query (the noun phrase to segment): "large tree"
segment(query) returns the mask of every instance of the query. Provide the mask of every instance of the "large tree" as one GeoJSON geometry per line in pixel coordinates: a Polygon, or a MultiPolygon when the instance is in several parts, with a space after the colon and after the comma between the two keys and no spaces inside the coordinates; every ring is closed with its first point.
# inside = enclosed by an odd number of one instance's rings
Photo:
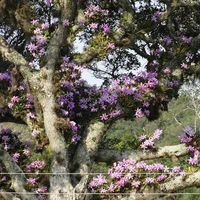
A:
{"type": "MultiPolygon", "coordinates": [[[[1,56],[0,71],[0,127],[0,151],[2,179],[0,195],[5,199],[9,199],[16,194],[21,199],[38,199],[46,198],[53,200],[89,198],[87,193],[94,190],[96,186],[104,186],[108,183],[103,176],[99,176],[89,184],[89,174],[93,162],[101,160],[108,162],[123,159],[129,159],[115,164],[112,170],[116,170],[117,166],[130,166],[135,167],[140,160],[144,160],[163,157],[175,157],[192,154],[188,164],[193,165],[194,173],[186,176],[181,168],[175,168],[168,177],[162,176],[154,185],[157,191],[167,193],[191,186],[200,186],[200,171],[198,171],[198,144],[195,140],[195,133],[187,126],[181,140],[184,144],[163,147],[157,150],[154,146],[154,140],[158,139],[161,133],[159,129],[155,131],[154,136],[142,136],[137,145],[146,151],[128,152],[122,152],[99,151],[99,144],[113,122],[121,118],[129,119],[140,118],[145,116],[150,120],[158,118],[160,110],[167,110],[167,104],[174,97],[178,97],[178,90],[185,81],[199,76],[200,18],[200,1],[184,0],[145,0],[141,1],[129,0],[90,0],[86,1],[78,0],[33,0],[8,1],[2,0],[0,4],[0,31],[0,52],[1,56]],[[81,78],[81,73],[86,69],[91,70],[95,76],[104,80],[102,87],[91,86],[81,78]],[[141,72],[140,68],[142,59],[146,63],[141,72]]],[[[101,192],[122,192],[131,191],[132,199],[142,198],[136,193],[146,193],[151,190],[152,177],[141,183],[135,182],[131,187],[129,181],[133,181],[133,176],[123,180],[125,182],[112,190],[96,188],[101,192]]],[[[162,164],[156,169],[151,169],[146,163],[148,173],[156,170],[164,173],[162,164]]],[[[117,176],[111,181],[116,182],[117,176]]]]}

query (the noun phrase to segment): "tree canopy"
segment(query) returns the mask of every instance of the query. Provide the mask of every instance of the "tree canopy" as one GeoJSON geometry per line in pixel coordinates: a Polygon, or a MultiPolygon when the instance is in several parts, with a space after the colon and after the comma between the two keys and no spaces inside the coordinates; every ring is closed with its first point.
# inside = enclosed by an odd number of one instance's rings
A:
{"type": "MultiPolygon", "coordinates": [[[[76,0],[23,0],[15,1],[1,0],[0,5],[0,125],[0,165],[0,170],[2,179],[0,195],[5,199],[9,199],[16,195],[22,199],[79,199],[94,198],[91,194],[95,192],[109,194],[106,198],[122,198],[110,194],[122,193],[130,193],[130,199],[143,198],[149,198],[150,193],[157,191],[161,194],[176,191],[187,187],[200,185],[200,173],[198,166],[199,145],[197,140],[195,127],[186,126],[180,138],[182,144],[157,148],[154,143],[165,133],[157,127],[151,134],[144,133],[136,139],[136,145],[141,151],[118,154],[117,152],[99,151],[99,146],[103,137],[107,133],[110,126],[119,119],[132,119],[145,117],[151,121],[159,118],[160,112],[168,110],[168,104],[173,98],[177,98],[182,85],[189,80],[194,80],[198,78],[200,73],[200,12],[200,1],[184,0],[100,0],[76,0]],[[101,174],[96,176],[90,181],[89,176],[92,164],[99,159],[111,161],[125,159],[114,164],[108,172],[108,177],[101,174]],[[144,162],[144,160],[155,159],[162,157],[178,157],[188,155],[184,166],[174,166],[169,169],[165,164],[144,162]],[[89,85],[82,75],[85,70],[90,70],[96,77],[104,80],[102,86],[89,85]],[[151,173],[159,173],[159,176],[150,176],[151,173]]],[[[198,102],[193,105],[197,117],[199,117],[198,102]]],[[[194,97],[191,102],[196,102],[194,97]]]]}

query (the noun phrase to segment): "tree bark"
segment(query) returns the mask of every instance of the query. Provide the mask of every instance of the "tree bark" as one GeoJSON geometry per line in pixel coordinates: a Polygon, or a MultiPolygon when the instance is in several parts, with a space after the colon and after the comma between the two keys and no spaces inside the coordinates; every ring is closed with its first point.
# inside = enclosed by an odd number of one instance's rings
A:
{"type": "Polygon", "coordinates": [[[157,158],[168,157],[177,157],[186,155],[188,153],[187,150],[186,146],[183,144],[178,144],[180,145],[175,145],[169,146],[159,147],[157,151],[153,152],[143,151],[143,152],[138,150],[134,151],[130,151],[126,150],[127,151],[120,151],[112,150],[100,149],[98,153],[99,154],[94,155],[96,160],[102,161],[104,162],[108,162],[112,161],[113,162],[124,159],[134,159],[139,161],[140,160],[148,160],[157,158]]]}

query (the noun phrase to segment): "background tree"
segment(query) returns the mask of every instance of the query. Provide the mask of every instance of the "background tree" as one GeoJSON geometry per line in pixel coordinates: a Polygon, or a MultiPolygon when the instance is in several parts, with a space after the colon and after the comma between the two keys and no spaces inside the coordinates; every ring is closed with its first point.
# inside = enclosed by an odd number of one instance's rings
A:
{"type": "MultiPolygon", "coordinates": [[[[171,99],[178,96],[178,90],[185,81],[199,76],[199,46],[200,42],[199,29],[199,1],[131,1],[127,0],[119,1],[83,1],[61,0],[57,1],[49,0],[41,1],[0,1],[1,19],[0,24],[1,28],[0,47],[1,56],[0,88],[1,100],[0,104],[1,118],[1,150],[1,171],[7,173],[6,177],[1,174],[3,182],[1,194],[4,199],[12,198],[12,192],[22,199],[82,199],[87,198],[87,192],[96,189],[102,193],[107,191],[114,192],[122,192],[131,191],[131,198],[141,198],[138,192],[145,194],[152,190],[151,184],[155,185],[157,191],[169,192],[200,184],[200,173],[198,169],[198,144],[195,130],[185,128],[181,140],[185,145],[166,146],[158,149],[154,146],[154,141],[160,137],[162,131],[158,129],[151,135],[137,139],[136,145],[150,151],[122,153],[99,152],[99,144],[113,122],[121,118],[128,119],[141,118],[145,116],[150,120],[158,119],[160,110],[167,110],[168,104],[171,99]],[[128,179],[123,179],[124,183],[109,190],[101,187],[109,183],[103,176],[99,176],[90,183],[88,189],[89,173],[95,160],[106,159],[111,163],[115,159],[130,158],[118,164],[135,165],[141,159],[150,159],[164,157],[175,157],[184,155],[189,152],[191,156],[183,169],[179,167],[170,172],[170,177],[162,175],[156,183],[150,177],[141,184],[129,178],[135,184],[130,186],[128,179]],[[92,70],[96,76],[105,79],[104,83],[101,87],[91,86],[81,78],[81,73],[86,69],[92,70]],[[136,76],[133,71],[139,67],[141,58],[146,61],[143,72],[138,72],[136,76]],[[192,174],[185,176],[185,172],[189,172],[187,165],[193,165],[192,174]],[[82,44],[83,50],[75,49],[77,42],[82,44]],[[105,66],[99,66],[98,61],[104,62],[105,66]],[[40,177],[36,172],[44,173],[40,177]],[[148,146],[146,140],[151,142],[148,146]],[[131,157],[137,161],[130,160],[131,157]]],[[[159,163],[160,168],[155,170],[163,173],[164,166],[159,163]]],[[[154,170],[148,168],[147,172],[154,170]]],[[[142,181],[146,177],[140,177],[142,181]]]]}

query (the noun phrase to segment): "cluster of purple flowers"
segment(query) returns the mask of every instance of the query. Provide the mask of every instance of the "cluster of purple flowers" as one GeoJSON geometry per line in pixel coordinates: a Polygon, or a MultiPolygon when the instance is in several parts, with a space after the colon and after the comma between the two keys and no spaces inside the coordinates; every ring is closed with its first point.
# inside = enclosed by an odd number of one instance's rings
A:
{"type": "Polygon", "coordinates": [[[12,97],[9,103],[8,102],[8,106],[10,109],[15,105],[13,104],[19,103],[19,99],[20,100],[18,96],[12,96],[12,97]]]}
{"type": "Polygon", "coordinates": [[[10,73],[6,72],[2,72],[1,74],[0,72],[0,81],[5,81],[9,82],[11,79],[10,73]]]}
{"type": "Polygon", "coordinates": [[[12,152],[16,148],[20,149],[19,148],[21,144],[21,143],[16,135],[16,133],[15,135],[11,129],[1,129],[0,132],[0,143],[4,149],[5,150],[9,152],[12,152]]]}
{"type": "Polygon", "coordinates": [[[105,33],[109,33],[110,31],[110,26],[106,23],[100,24],[96,23],[92,23],[88,25],[89,28],[93,30],[97,30],[98,28],[103,29],[101,30],[105,33]]]}
{"type": "Polygon", "coordinates": [[[19,134],[14,132],[10,129],[1,129],[0,132],[0,144],[4,150],[8,152],[11,155],[13,162],[19,163],[20,162],[26,157],[26,158],[31,156],[31,153],[29,148],[30,146],[25,142],[21,142],[18,137],[19,134]]]}
{"type": "Polygon", "coordinates": [[[18,163],[20,157],[20,153],[14,153],[12,157],[12,160],[17,163],[18,163]]]}
{"type": "Polygon", "coordinates": [[[21,86],[19,87],[18,88],[18,95],[11,96],[10,99],[7,104],[8,108],[13,112],[19,112],[19,111],[24,114],[25,113],[27,113],[26,116],[22,116],[25,117],[27,117],[29,119],[34,119],[36,118],[34,112],[34,107],[33,96],[30,94],[29,93],[25,94],[25,88],[22,88],[21,86]],[[22,112],[23,109],[26,112],[22,112]]]}
{"type": "MultiPolygon", "coordinates": [[[[94,86],[90,86],[84,81],[80,79],[74,79],[70,76],[70,81],[63,80],[61,84],[62,86],[62,90],[57,99],[62,117],[69,117],[71,121],[70,127],[73,134],[73,138],[81,138],[77,135],[79,126],[78,123],[81,119],[82,121],[87,114],[88,118],[94,114],[99,114],[99,116],[102,121],[106,121],[118,118],[128,114],[132,115],[132,117],[137,117],[148,116],[150,112],[148,108],[150,107],[149,99],[152,100],[152,96],[150,99],[149,97],[154,89],[158,86],[157,73],[151,72],[142,72],[136,76],[130,75],[125,75],[115,80],[111,83],[109,87],[98,88],[94,86]],[[130,104],[129,109],[125,109],[127,105],[127,103],[130,104]],[[136,104],[140,106],[141,107],[136,107],[136,104]],[[126,101],[128,96],[128,102],[126,101]]],[[[69,62],[69,58],[64,57],[64,61],[61,67],[61,73],[65,72],[69,75],[76,73],[78,77],[79,69],[75,64],[69,62]]]]}
{"type": "Polygon", "coordinates": [[[49,24],[48,22],[40,23],[39,20],[33,20],[32,23],[35,27],[34,32],[33,30],[34,36],[31,37],[31,42],[27,45],[27,49],[31,54],[33,57],[33,58],[32,62],[29,63],[31,67],[32,67],[37,70],[41,69],[40,68],[39,64],[40,58],[46,54],[46,50],[47,38],[45,34],[49,28],[49,24]]]}
{"type": "Polygon", "coordinates": [[[85,15],[86,16],[90,18],[100,15],[106,16],[107,14],[108,16],[108,10],[102,9],[99,5],[95,5],[97,6],[90,4],[92,5],[89,5],[84,13],[85,15]]]}
{"type": "Polygon", "coordinates": [[[37,188],[35,192],[38,193],[45,193],[47,191],[47,187],[46,186],[42,186],[38,188],[38,190],[37,188]]]}
{"type": "Polygon", "coordinates": [[[162,13],[159,11],[157,11],[153,13],[152,20],[153,22],[157,22],[162,13]]]}
{"type": "Polygon", "coordinates": [[[197,147],[196,148],[195,135],[193,129],[189,126],[187,126],[183,131],[183,132],[179,137],[180,141],[186,145],[187,147],[188,153],[192,156],[188,159],[188,163],[192,165],[197,165],[198,163],[199,155],[199,151],[197,147]]]}
{"type": "Polygon", "coordinates": [[[94,95],[98,95],[96,86],[92,87],[88,86],[85,81],[79,80],[78,80],[74,82],[72,81],[63,81],[62,86],[62,92],[57,99],[57,101],[60,107],[60,110],[61,116],[65,118],[65,117],[70,118],[70,127],[72,134],[72,140],[73,142],[77,142],[80,138],[78,134],[79,126],[78,124],[79,120],[83,119],[86,114],[89,118],[93,112],[94,113],[94,111],[97,111],[95,105],[96,107],[96,103],[94,101],[94,95]],[[92,109],[93,111],[92,113],[91,111],[92,109]]]}
{"type": "Polygon", "coordinates": [[[113,164],[113,167],[108,170],[108,176],[105,176],[101,174],[96,176],[92,180],[89,184],[89,188],[94,191],[102,193],[107,192],[111,192],[124,191],[128,189],[131,190],[133,189],[138,190],[146,185],[153,185],[161,183],[173,176],[180,175],[186,173],[178,166],[176,166],[170,169],[166,166],[160,163],[148,164],[146,162],[142,161],[138,161],[131,159],[127,160],[123,160],[113,164]]]}
{"type": "MultiPolygon", "coordinates": [[[[86,26],[90,31],[95,32],[103,32],[103,34],[104,36],[109,34],[111,32],[112,28],[110,24],[100,20],[98,16],[104,16],[108,15],[109,11],[105,9],[103,9],[98,6],[90,5],[90,7],[89,5],[84,13],[86,18],[88,18],[88,25],[86,26]]],[[[106,49],[110,50],[115,49],[115,45],[113,41],[108,40],[107,43],[106,49]]],[[[106,41],[106,38],[105,39],[106,41]]]]}
{"type": "Polygon", "coordinates": [[[147,137],[147,135],[144,135],[146,134],[140,136],[139,139],[140,143],[141,142],[140,146],[143,150],[150,149],[154,148],[155,147],[154,145],[156,140],[159,140],[161,135],[162,135],[162,130],[158,129],[156,129],[151,137],[147,137]]]}
{"type": "MultiPolygon", "coordinates": [[[[101,89],[101,94],[98,101],[99,105],[99,106],[104,112],[106,111],[103,116],[104,121],[111,119],[116,116],[117,117],[125,114],[121,111],[127,106],[127,102],[130,105],[129,109],[133,112],[135,111],[135,117],[139,118],[146,115],[148,116],[149,112],[148,108],[150,104],[149,104],[147,100],[146,100],[150,93],[153,88],[157,87],[158,83],[158,81],[156,77],[157,75],[156,73],[148,72],[142,72],[136,76],[124,75],[119,78],[115,80],[111,83],[110,87],[101,89]],[[124,101],[121,100],[125,99],[129,98],[130,102],[124,101]],[[137,104],[139,107],[134,106],[137,104]],[[112,110],[109,113],[108,110],[112,110]]],[[[133,116],[134,118],[134,113],[133,116]]]]}
{"type": "Polygon", "coordinates": [[[34,161],[33,161],[29,164],[26,166],[26,170],[29,172],[37,171],[40,170],[44,169],[45,165],[44,161],[36,160],[34,161]]]}
{"type": "Polygon", "coordinates": [[[31,178],[33,177],[27,179],[27,183],[32,186],[35,186],[37,183],[37,179],[39,178],[31,178]]]}
{"type": "Polygon", "coordinates": [[[54,0],[44,0],[45,5],[48,7],[49,7],[53,6],[54,0]]]}
{"type": "MultiPolygon", "coordinates": [[[[108,192],[126,191],[135,189],[136,191],[146,187],[146,185],[152,186],[156,184],[159,184],[163,182],[168,180],[173,177],[179,175],[186,176],[186,171],[180,166],[174,166],[170,168],[166,165],[159,163],[148,164],[143,161],[137,161],[133,159],[127,159],[129,160],[124,160],[114,163],[112,167],[108,169],[108,175],[104,176],[105,175],[100,174],[94,177],[89,184],[89,188],[93,191],[103,193],[108,192]]],[[[180,137],[181,141],[187,145],[188,152],[194,156],[189,158],[189,164],[194,165],[198,165],[198,158],[199,152],[197,148],[191,145],[191,141],[194,141],[194,135],[193,131],[191,127],[187,126],[180,137]]],[[[158,129],[153,133],[153,135],[149,140],[147,135],[143,135],[138,139],[144,143],[145,148],[149,147],[149,143],[145,144],[145,141],[151,140],[155,140],[159,139],[162,133],[162,130],[158,129]]],[[[152,147],[152,144],[150,144],[150,147],[152,147]]]]}

